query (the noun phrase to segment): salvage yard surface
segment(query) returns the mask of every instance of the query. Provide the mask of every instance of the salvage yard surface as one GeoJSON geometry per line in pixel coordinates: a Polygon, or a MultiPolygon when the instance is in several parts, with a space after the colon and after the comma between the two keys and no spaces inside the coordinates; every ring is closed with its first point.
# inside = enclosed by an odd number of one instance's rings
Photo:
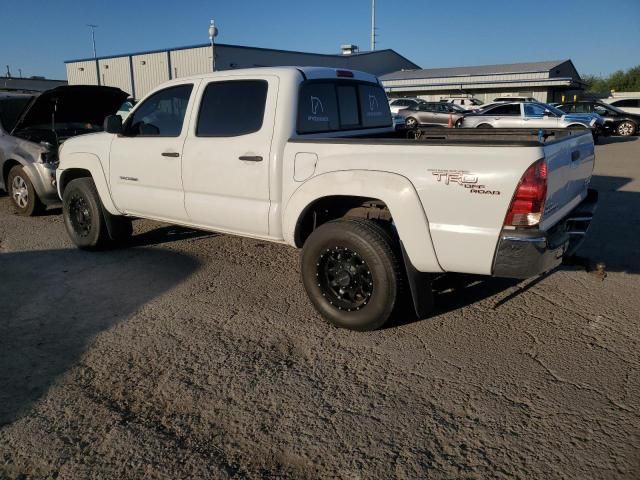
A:
{"type": "Polygon", "coordinates": [[[467,479],[503,478],[640,479],[640,139],[612,138],[599,145],[593,186],[600,191],[600,207],[580,255],[606,264],[606,278],[578,265],[565,267],[541,279],[521,283],[465,276],[443,279],[438,285],[437,312],[421,321],[406,314],[381,331],[360,333],[332,328],[310,307],[299,277],[298,252],[289,247],[141,221],[134,222],[133,248],[94,253],[78,251],[67,238],[59,210],[37,219],[14,216],[8,197],[0,197],[0,478],[321,478],[372,479],[400,478],[467,479]]]}

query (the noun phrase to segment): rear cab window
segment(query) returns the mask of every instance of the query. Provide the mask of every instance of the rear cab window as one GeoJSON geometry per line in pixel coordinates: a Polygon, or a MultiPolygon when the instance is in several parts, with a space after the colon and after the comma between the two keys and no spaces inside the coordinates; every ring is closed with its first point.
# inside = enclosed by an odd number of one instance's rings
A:
{"type": "Polygon", "coordinates": [[[297,130],[297,134],[320,133],[362,129],[392,127],[392,119],[387,98],[384,91],[379,85],[367,82],[335,80],[310,80],[301,85],[299,95],[297,130]]]}

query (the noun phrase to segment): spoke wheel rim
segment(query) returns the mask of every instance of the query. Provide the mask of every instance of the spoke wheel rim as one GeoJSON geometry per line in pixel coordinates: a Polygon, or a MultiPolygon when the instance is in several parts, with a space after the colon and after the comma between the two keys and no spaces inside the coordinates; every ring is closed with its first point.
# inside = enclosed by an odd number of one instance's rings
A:
{"type": "Polygon", "coordinates": [[[91,231],[91,223],[92,217],[88,202],[82,195],[75,194],[71,198],[69,204],[69,218],[74,230],[79,236],[84,237],[88,236],[91,231]]]}
{"type": "Polygon", "coordinates": [[[27,184],[22,176],[18,175],[13,178],[12,185],[12,190],[11,194],[14,201],[17,206],[22,209],[26,208],[28,204],[29,198],[29,194],[27,184]]]}
{"type": "Polygon", "coordinates": [[[626,136],[631,134],[632,128],[631,124],[628,122],[623,122],[619,127],[619,131],[620,135],[626,136]]]}
{"type": "Polygon", "coordinates": [[[337,309],[347,311],[356,311],[367,305],[370,300],[374,290],[373,276],[365,260],[355,251],[345,247],[336,246],[322,252],[317,263],[317,271],[316,275],[318,284],[323,296],[337,309]]]}

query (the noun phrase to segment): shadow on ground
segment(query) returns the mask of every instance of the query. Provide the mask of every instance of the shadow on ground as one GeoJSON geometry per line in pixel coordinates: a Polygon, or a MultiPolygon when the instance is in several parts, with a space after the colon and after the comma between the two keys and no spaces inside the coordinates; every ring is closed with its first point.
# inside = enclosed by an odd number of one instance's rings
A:
{"type": "Polygon", "coordinates": [[[53,250],[7,253],[0,253],[0,382],[0,426],[12,422],[43,394],[57,377],[75,365],[96,334],[128,318],[140,307],[183,281],[198,268],[199,264],[193,257],[166,250],[138,248],[126,250],[92,253],[75,250],[53,250]]]}

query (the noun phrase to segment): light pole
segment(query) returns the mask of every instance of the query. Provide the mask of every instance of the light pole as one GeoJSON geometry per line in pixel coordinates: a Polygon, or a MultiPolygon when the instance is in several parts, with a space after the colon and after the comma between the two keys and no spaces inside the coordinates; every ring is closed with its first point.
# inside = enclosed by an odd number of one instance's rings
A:
{"type": "Polygon", "coordinates": [[[93,55],[94,59],[97,58],[96,52],[95,33],[95,28],[99,27],[97,26],[99,25],[91,24],[87,24],[87,26],[91,28],[92,34],[92,39],[93,55]]]}
{"type": "Polygon", "coordinates": [[[215,38],[218,34],[218,30],[215,24],[213,19],[211,19],[208,31],[209,38],[211,46],[212,56],[212,71],[216,72],[216,59],[214,41],[215,38]]]}

